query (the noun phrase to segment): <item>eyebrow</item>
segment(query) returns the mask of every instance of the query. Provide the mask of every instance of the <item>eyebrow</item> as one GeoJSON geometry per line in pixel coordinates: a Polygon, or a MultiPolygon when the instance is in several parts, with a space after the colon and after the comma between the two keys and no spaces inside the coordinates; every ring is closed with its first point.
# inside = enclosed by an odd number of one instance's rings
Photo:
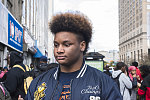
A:
{"type": "MultiPolygon", "coordinates": [[[[72,42],[67,40],[62,42],[64,43],[63,44],[68,42],[72,42]]],[[[54,41],[54,43],[59,43],[56,41],[54,41]]]]}

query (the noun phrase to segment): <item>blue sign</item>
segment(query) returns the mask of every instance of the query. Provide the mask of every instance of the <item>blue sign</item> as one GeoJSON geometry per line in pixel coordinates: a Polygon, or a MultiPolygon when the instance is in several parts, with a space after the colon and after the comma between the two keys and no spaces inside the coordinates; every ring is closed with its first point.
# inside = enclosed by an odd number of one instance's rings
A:
{"type": "Polygon", "coordinates": [[[8,44],[16,49],[20,51],[23,51],[23,27],[22,29],[21,25],[19,25],[17,21],[8,13],[8,44]]]}

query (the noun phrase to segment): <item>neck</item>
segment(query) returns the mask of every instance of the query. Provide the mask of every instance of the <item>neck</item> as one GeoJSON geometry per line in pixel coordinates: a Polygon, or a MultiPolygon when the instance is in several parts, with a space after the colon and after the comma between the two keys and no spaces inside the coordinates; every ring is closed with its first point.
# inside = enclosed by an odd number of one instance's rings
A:
{"type": "Polygon", "coordinates": [[[69,73],[70,72],[74,72],[78,70],[82,67],[83,59],[84,58],[80,58],[76,63],[69,65],[60,65],[60,69],[62,73],[63,72],[69,73]]]}

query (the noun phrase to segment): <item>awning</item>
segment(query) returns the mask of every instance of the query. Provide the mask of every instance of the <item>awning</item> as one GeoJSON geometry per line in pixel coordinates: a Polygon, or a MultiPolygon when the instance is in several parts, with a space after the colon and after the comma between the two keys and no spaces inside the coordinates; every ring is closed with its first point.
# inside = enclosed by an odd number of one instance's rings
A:
{"type": "Polygon", "coordinates": [[[36,54],[37,50],[33,45],[32,47],[29,47],[28,49],[28,53],[29,51],[32,55],[36,54]]]}
{"type": "Polygon", "coordinates": [[[36,58],[40,58],[42,55],[43,57],[43,55],[39,49],[37,48],[36,47],[37,52],[35,53],[33,57],[36,58]]]}

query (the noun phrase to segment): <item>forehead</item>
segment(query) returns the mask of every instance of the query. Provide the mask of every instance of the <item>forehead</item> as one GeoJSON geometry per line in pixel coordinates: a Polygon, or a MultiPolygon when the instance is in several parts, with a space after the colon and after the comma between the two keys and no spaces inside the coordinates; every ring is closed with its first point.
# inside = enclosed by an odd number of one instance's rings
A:
{"type": "Polygon", "coordinates": [[[77,35],[71,32],[60,32],[56,33],[54,37],[54,41],[58,41],[56,42],[61,41],[77,41],[77,35]]]}

